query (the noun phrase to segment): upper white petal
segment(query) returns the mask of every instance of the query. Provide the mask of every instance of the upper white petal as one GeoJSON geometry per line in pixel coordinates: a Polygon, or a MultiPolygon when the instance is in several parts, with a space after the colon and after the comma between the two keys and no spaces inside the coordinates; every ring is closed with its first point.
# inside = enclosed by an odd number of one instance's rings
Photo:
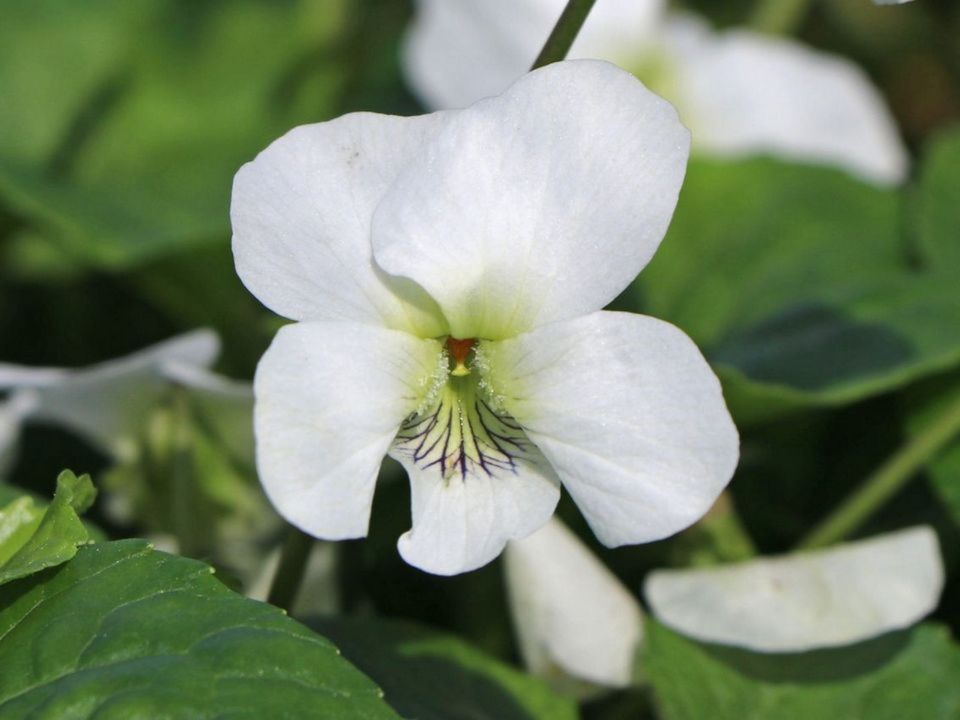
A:
{"type": "Polygon", "coordinates": [[[357,112],[327,122],[295,128],[269,146],[237,173],[234,181],[231,214],[234,256],[238,274],[248,289],[273,311],[295,320],[345,320],[378,324],[431,336],[443,334],[435,306],[422,290],[409,281],[388,278],[373,264],[370,243],[370,225],[375,206],[400,171],[419,153],[425,138],[432,134],[443,116],[434,115],[406,118],[357,112]]]}
{"type": "MultiPolygon", "coordinates": [[[[498,94],[530,68],[566,4],[565,0],[417,0],[416,15],[404,42],[403,61],[406,74],[417,94],[432,108],[464,107],[482,98],[498,94]]],[[[569,53],[568,58],[595,58],[612,60],[641,53],[656,29],[664,4],[663,0],[604,0],[594,6],[569,53]]]]}
{"type": "Polygon", "coordinates": [[[688,570],[664,570],[651,573],[645,583],[645,594],[653,612],[664,623],[685,634],[704,641],[735,645],[765,652],[797,652],[857,642],[913,624],[936,607],[944,581],[943,568],[935,532],[926,526],[895,532],[818,551],[748,561],[727,566],[688,570]]]}
{"type": "Polygon", "coordinates": [[[129,457],[147,415],[170,385],[161,369],[169,362],[203,367],[211,365],[219,353],[219,341],[215,333],[209,330],[198,330],[176,337],[133,354],[78,370],[0,366],[0,385],[30,389],[36,403],[28,415],[32,419],[61,424],[97,444],[101,449],[122,457],[129,457]]]}
{"type": "Polygon", "coordinates": [[[414,279],[439,303],[454,337],[506,338],[539,325],[599,309],[623,290],[654,254],[670,221],[685,170],[690,137],[671,107],[624,71],[601,61],[566,61],[537,70],[518,81],[507,92],[450,115],[382,199],[373,218],[374,257],[386,271],[414,279]]]}
{"type": "Polygon", "coordinates": [[[719,382],[691,340],[678,329],[654,318],[623,313],[599,312],[574,320],[545,326],[514,339],[484,345],[494,392],[502,396],[504,405],[549,460],[600,540],[608,546],[652,541],[676,533],[704,515],[730,479],[738,460],[738,436],[724,403],[719,382]]]}
{"type": "Polygon", "coordinates": [[[341,322],[307,322],[282,327],[257,367],[254,384],[256,401],[254,415],[258,474],[270,500],[285,519],[316,537],[338,540],[366,535],[375,481],[380,464],[403,419],[417,407],[425,388],[420,383],[431,376],[442,348],[436,340],[422,340],[406,333],[370,325],[341,322]]]}
{"type": "Polygon", "coordinates": [[[394,455],[407,469],[411,486],[412,528],[399,539],[398,548],[403,559],[410,564],[437,575],[451,575],[479,568],[497,557],[509,540],[523,538],[544,524],[553,513],[559,498],[559,483],[547,464],[521,461],[515,473],[454,475],[444,480],[434,472],[417,467],[406,455],[394,455]]]}
{"type": "Polygon", "coordinates": [[[895,123],[880,94],[863,71],[851,61],[810,48],[790,40],[737,31],[715,34],[694,18],[678,17],[668,23],[663,40],[672,62],[676,91],[675,99],[684,121],[692,128],[695,148],[723,154],[770,153],[787,159],[836,165],[872,182],[895,183],[904,179],[909,162],[895,123]]]}
{"type": "Polygon", "coordinates": [[[558,519],[554,518],[526,539],[509,543],[505,552],[507,589],[521,652],[528,668],[535,673],[547,676],[554,674],[556,668],[575,678],[606,686],[623,687],[631,682],[636,650],[642,638],[643,617],[638,602],[609,569],[558,519]]]}

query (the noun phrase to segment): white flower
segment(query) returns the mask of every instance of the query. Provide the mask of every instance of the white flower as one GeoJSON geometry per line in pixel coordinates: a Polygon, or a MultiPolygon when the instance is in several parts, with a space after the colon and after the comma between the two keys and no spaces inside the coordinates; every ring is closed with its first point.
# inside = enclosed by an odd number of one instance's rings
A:
{"type": "MultiPolygon", "coordinates": [[[[7,390],[12,394],[7,400],[9,445],[14,444],[22,422],[33,421],[63,426],[83,437],[99,449],[118,460],[128,460],[135,456],[139,433],[148,414],[171,385],[165,373],[170,366],[179,365],[206,367],[214,361],[219,351],[219,340],[211,330],[199,330],[182,335],[125,357],[77,370],[58,368],[41,368],[0,363],[0,391],[7,390]]],[[[3,411],[0,409],[0,451],[4,432],[3,411]]]]}
{"type": "Polygon", "coordinates": [[[502,95],[461,110],[409,118],[360,113],[292,130],[237,173],[231,209],[237,270],[245,284],[268,308],[299,322],[282,328],[259,364],[255,378],[257,465],[265,490],[284,517],[318,538],[341,539],[366,535],[378,466],[387,452],[404,464],[411,481],[413,528],[398,541],[407,562],[437,574],[452,574],[481,566],[499,554],[507,540],[528,536],[550,518],[564,483],[600,539],[609,546],[649,541],[672,534],[700,517],[727,482],[738,460],[737,436],[716,379],[692,342],[676,328],[648,317],[597,311],[618,295],[653,255],[672,214],[686,164],[689,137],[672,108],[628,74],[602,61],[563,62],[527,75],[502,95]]]}
{"type": "MultiPolygon", "coordinates": [[[[740,30],[717,33],[692,16],[663,14],[663,0],[606,0],[595,4],[569,56],[607,59],[631,70],[676,105],[685,124],[691,128],[695,149],[721,155],[767,153],[794,160],[835,165],[875,183],[897,183],[905,177],[908,157],[887,107],[863,71],[854,63],[786,39],[760,35],[740,30]]],[[[412,86],[432,108],[461,107],[482,97],[498,93],[530,66],[564,6],[565,0],[417,0],[418,13],[406,41],[404,61],[412,86]]]]}
{"type": "Polygon", "coordinates": [[[633,678],[635,656],[643,635],[643,615],[638,602],[611,571],[560,521],[555,518],[527,538],[508,543],[505,553],[506,583],[514,625],[525,664],[533,673],[546,677],[562,688],[570,678],[608,687],[628,686],[633,678]]]}
{"type": "Polygon", "coordinates": [[[853,643],[911,625],[936,607],[945,580],[936,535],[929,527],[917,527],[821,550],[701,569],[655,571],[648,576],[644,590],[652,612],[668,626],[702,641],[734,645],[764,652],[796,652],[853,643]]]}

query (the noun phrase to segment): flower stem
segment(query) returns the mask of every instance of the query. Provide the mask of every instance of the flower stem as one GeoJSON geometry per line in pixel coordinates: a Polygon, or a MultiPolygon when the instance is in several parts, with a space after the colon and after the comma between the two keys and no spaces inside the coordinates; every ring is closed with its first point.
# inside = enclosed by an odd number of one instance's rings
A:
{"type": "Polygon", "coordinates": [[[855,530],[915,476],[916,472],[953,438],[960,433],[960,396],[954,399],[928,424],[924,430],[909,440],[867,479],[863,484],[797,545],[798,549],[810,549],[823,547],[845,538],[855,530]]]}
{"type": "Polygon", "coordinates": [[[792,34],[803,20],[810,4],[810,0],[761,0],[751,15],[749,22],[750,27],[759,32],[770,34],[792,34]]]}
{"type": "Polygon", "coordinates": [[[551,63],[563,60],[567,54],[596,0],[568,0],[567,4],[545,43],[541,51],[531,68],[533,70],[551,63]]]}
{"type": "Polygon", "coordinates": [[[302,581],[307,561],[315,539],[290,525],[281,552],[281,557],[268,594],[268,602],[289,612],[291,609],[302,581]]]}

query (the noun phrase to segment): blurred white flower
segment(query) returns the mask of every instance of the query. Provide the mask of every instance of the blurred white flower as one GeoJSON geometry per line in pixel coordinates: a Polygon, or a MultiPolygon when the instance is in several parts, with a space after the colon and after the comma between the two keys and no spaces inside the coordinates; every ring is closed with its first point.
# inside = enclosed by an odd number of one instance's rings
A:
{"type": "Polygon", "coordinates": [[[479,567],[498,555],[508,540],[527,536],[550,519],[563,482],[601,541],[610,546],[656,540],[696,521],[726,485],[736,464],[739,444],[716,378],[692,342],[676,328],[650,317],[598,311],[620,293],[650,259],[669,224],[685,169],[689,138],[672,108],[621,69],[599,61],[571,61],[526,75],[502,95],[461,110],[409,118],[360,113],[288,132],[237,173],[232,200],[233,246],[239,277],[266,306],[298,323],[283,327],[257,368],[255,419],[258,470],[268,495],[285,518],[317,538],[342,539],[366,535],[377,470],[387,452],[404,464],[411,481],[413,528],[401,537],[398,548],[408,562],[436,574],[451,574],[479,567]]]}
{"type": "Polygon", "coordinates": [[[936,534],[925,525],[821,550],[700,569],[654,571],[645,581],[644,592],[653,614],[667,626],[698,640],[738,646],[761,652],[794,652],[850,644],[911,625],[936,607],[945,579],[936,534]]]}
{"type": "Polygon", "coordinates": [[[527,538],[509,543],[504,554],[508,598],[521,653],[528,669],[563,688],[569,678],[607,687],[625,687],[632,681],[636,653],[643,637],[643,615],[638,602],[611,571],[558,519],[554,518],[527,538]]]}
{"type": "Polygon", "coordinates": [[[0,363],[0,391],[9,391],[5,411],[0,409],[0,456],[4,434],[4,414],[10,446],[16,442],[21,424],[27,421],[54,424],[67,428],[117,460],[130,460],[136,455],[138,438],[148,415],[171,384],[165,373],[170,365],[210,366],[219,352],[219,340],[213,331],[198,329],[127,356],[81,369],[41,368],[0,363]]]}
{"type": "MultiPolygon", "coordinates": [[[[895,124],[881,96],[858,65],[838,56],[814,50],[795,41],[738,30],[717,33],[692,15],[666,14],[662,0],[605,0],[595,5],[571,50],[570,58],[603,58],[628,69],[677,106],[682,121],[691,129],[695,151],[721,155],[770,154],[790,160],[835,165],[874,183],[898,183],[906,176],[908,157],[895,124]]],[[[404,58],[406,73],[415,90],[431,108],[461,107],[483,97],[497,94],[530,66],[565,5],[565,0],[418,0],[416,18],[405,41],[404,58]]]]}

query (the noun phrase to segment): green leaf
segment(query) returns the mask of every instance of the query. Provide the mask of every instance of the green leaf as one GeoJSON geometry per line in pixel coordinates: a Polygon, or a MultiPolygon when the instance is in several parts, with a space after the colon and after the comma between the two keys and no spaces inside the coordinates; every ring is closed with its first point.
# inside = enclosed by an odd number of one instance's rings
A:
{"type": "Polygon", "coordinates": [[[803,408],[845,404],[892,389],[960,362],[960,298],[948,278],[907,268],[900,237],[901,203],[897,192],[865,185],[839,172],[823,168],[787,165],[766,159],[734,163],[692,162],[673,224],[658,254],[640,277],[636,289],[651,314],[672,321],[689,333],[717,368],[739,422],[749,422],[803,408]]]}
{"type": "Polygon", "coordinates": [[[335,647],[273,607],[235,595],[214,578],[209,567],[199,562],[159,553],[141,541],[131,540],[82,547],[70,564],[0,587],[0,718],[202,717],[396,719],[377,687],[340,656],[335,647]]]}
{"type": "Polygon", "coordinates": [[[346,656],[382,687],[391,706],[403,716],[425,720],[572,720],[578,716],[573,702],[552,693],[542,681],[513,669],[493,659],[456,637],[440,633],[412,623],[367,619],[324,619],[312,621],[311,625],[335,642],[346,656]]]}
{"type": "Polygon", "coordinates": [[[18,130],[0,133],[0,194],[16,213],[29,219],[80,261],[108,266],[128,266],[184,247],[223,242],[229,236],[228,213],[232,176],[241,165],[293,125],[322,119],[342,79],[337,65],[323,56],[343,21],[342,0],[176,3],[142,0],[121,3],[95,2],[81,13],[70,0],[47,0],[4,15],[4,34],[21,39],[0,50],[0,97],[17,99],[0,109],[0,127],[18,130]],[[45,53],[37,62],[24,63],[21,58],[35,56],[34,47],[55,47],[62,34],[78,52],[45,53]],[[30,128],[38,117],[43,129],[29,134],[28,152],[21,149],[21,129],[30,128]],[[74,90],[73,76],[79,75],[81,94],[74,90]]]}
{"type": "Polygon", "coordinates": [[[89,533],[79,517],[94,501],[96,492],[88,474],[77,477],[70,471],[65,471],[57,478],[57,486],[53,500],[44,511],[37,507],[31,498],[24,497],[8,505],[0,514],[0,585],[70,560],[77,553],[77,547],[89,541],[89,533]]]}
{"type": "Polygon", "coordinates": [[[954,719],[960,715],[960,648],[951,641],[947,628],[929,624],[848,647],[791,655],[763,654],[695,643],[650,619],[648,626],[644,665],[664,720],[721,720],[841,718],[845,720],[895,720],[922,716],[925,720],[954,719]]]}
{"type": "Polygon", "coordinates": [[[932,271],[956,274],[960,269],[960,169],[960,127],[955,127],[938,135],[927,148],[924,157],[914,209],[919,254],[924,265],[932,271]]]}

